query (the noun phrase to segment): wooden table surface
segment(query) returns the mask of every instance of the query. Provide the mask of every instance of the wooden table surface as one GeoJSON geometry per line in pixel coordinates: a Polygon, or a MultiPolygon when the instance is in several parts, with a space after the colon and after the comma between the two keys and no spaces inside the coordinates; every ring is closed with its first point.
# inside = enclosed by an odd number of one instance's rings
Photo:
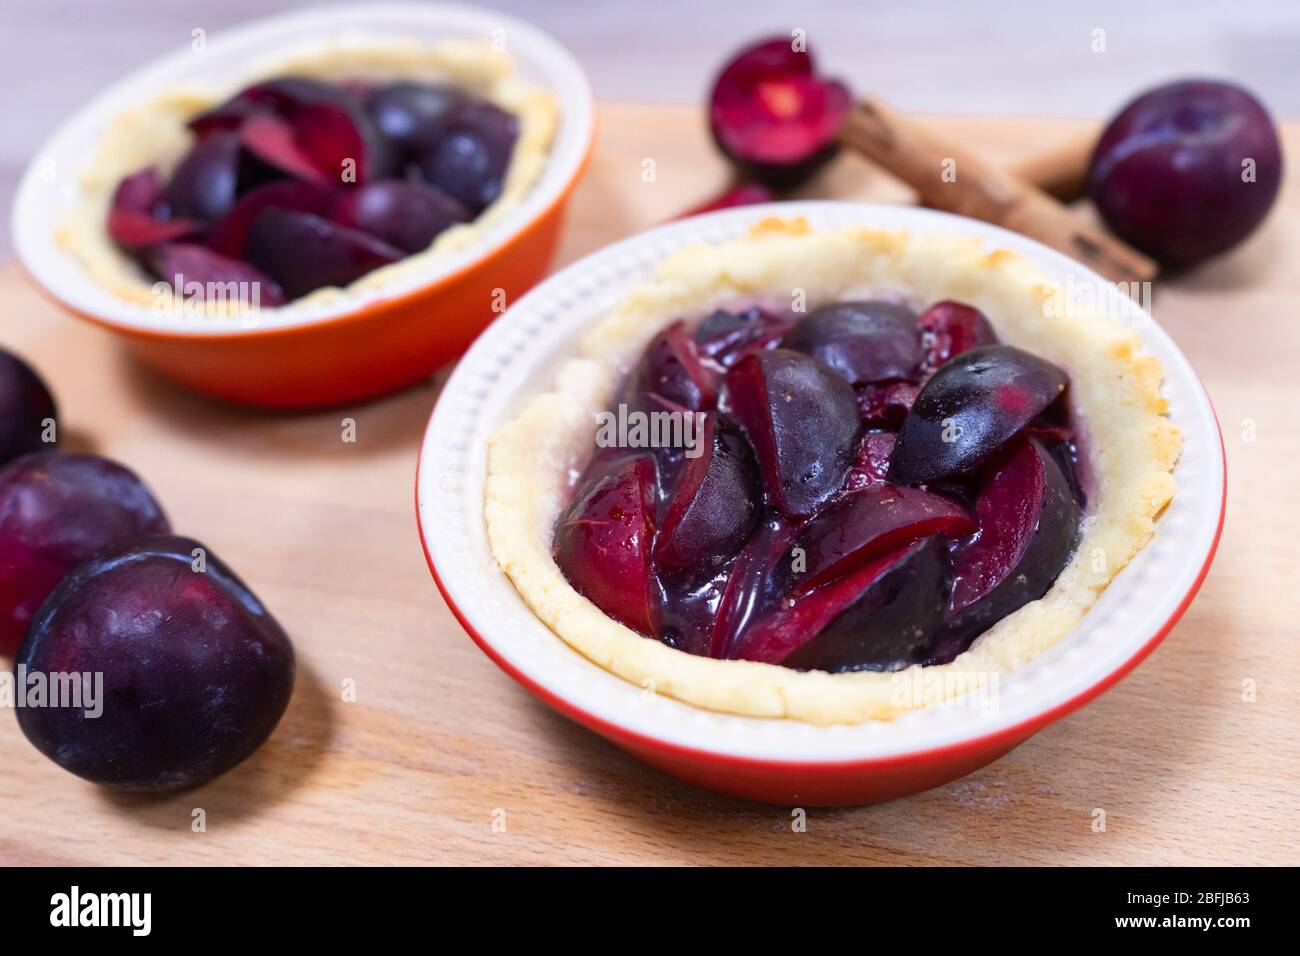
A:
{"type": "MultiPolygon", "coordinates": [[[[546,708],[506,677],[465,637],[433,587],[418,542],[411,497],[417,448],[441,379],[384,400],[320,414],[270,415],[220,406],[178,388],[128,359],[107,334],[64,315],[37,294],[13,264],[0,271],[0,343],[29,357],[57,391],[66,443],[122,459],[152,483],[180,532],[197,536],[237,569],[281,619],[298,648],[299,679],[289,711],[273,738],[247,763],[199,790],[162,799],[116,797],[64,773],[29,747],[11,714],[0,720],[0,864],[695,863],[1123,863],[1297,863],[1300,840],[1300,519],[1293,472],[1300,462],[1296,377],[1300,370],[1300,178],[1294,172],[1269,223],[1247,246],[1183,278],[1156,283],[1154,312],[1205,379],[1222,421],[1230,464],[1228,521],[1217,561],[1191,611],[1152,656],[1118,686],[985,769],[940,789],[875,807],[808,811],[806,832],[792,832],[790,810],[717,797],[658,774],[546,708]],[[357,442],[341,442],[341,419],[357,421],[357,442]],[[206,831],[193,832],[194,810],[204,810],[206,831]],[[1105,810],[1105,832],[1093,831],[1097,808],[1105,810]],[[348,681],[355,682],[356,702],[343,700],[348,681]]],[[[597,155],[574,201],[560,260],[567,262],[706,197],[726,180],[697,114],[683,108],[603,105],[597,155]],[[642,181],[642,160],[655,159],[656,182],[642,181]]],[[[936,118],[935,122],[995,158],[1011,162],[1077,129],[1077,123],[936,118]]],[[[907,192],[853,157],[843,157],[807,192],[812,195],[906,201],[907,192]]],[[[1300,125],[1285,130],[1290,156],[1300,156],[1300,125]]]]}

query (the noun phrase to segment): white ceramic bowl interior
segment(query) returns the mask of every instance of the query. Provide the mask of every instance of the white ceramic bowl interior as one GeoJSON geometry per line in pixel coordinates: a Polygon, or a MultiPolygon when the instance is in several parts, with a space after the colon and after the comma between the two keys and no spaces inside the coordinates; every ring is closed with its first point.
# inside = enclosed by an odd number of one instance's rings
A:
{"type": "Polygon", "coordinates": [[[54,239],[55,229],[69,218],[78,201],[80,173],[96,149],[105,128],[121,111],[151,100],[168,89],[192,83],[229,83],[262,61],[333,40],[382,41],[405,37],[427,42],[471,37],[505,44],[525,81],[553,92],[560,105],[560,124],[545,171],[521,204],[467,248],[438,257],[428,268],[376,289],[324,304],[309,304],[265,311],[259,318],[259,329],[297,326],[362,308],[378,300],[399,296],[429,284],[500,247],[559,196],[581,165],[594,127],[593,102],[589,85],[576,60],[553,39],[527,23],[489,10],[442,4],[408,3],[329,7],[265,19],[206,38],[204,51],[198,54],[186,46],[116,82],[66,122],[34,157],[20,184],[13,209],[12,228],[17,255],[34,278],[68,306],[121,325],[180,333],[240,332],[222,320],[166,316],[147,307],[124,301],[101,288],[54,239]]]}
{"type": "Polygon", "coordinates": [[[670,251],[691,243],[733,239],[763,217],[800,215],[821,229],[855,225],[967,234],[1027,256],[1052,277],[1104,293],[1111,287],[1080,264],[1019,235],[977,221],[924,209],[839,202],[795,202],[728,210],[669,224],[603,249],[539,284],[489,327],[460,362],[443,391],[425,434],[417,486],[419,520],[430,554],[445,588],[470,625],[509,663],[538,684],[577,707],[627,730],[682,746],[731,755],[779,760],[840,761],[894,755],[958,743],[1009,728],[1050,710],[1098,684],[1137,653],[1171,617],[1193,586],[1214,544],[1223,495],[1223,460],[1218,425],[1206,394],[1184,356],[1145,311],[1124,318],[1163,365],[1171,418],[1182,430],[1185,446],[1175,473],[1178,489],[1149,543],[1069,635],[1018,670],[999,676],[995,708],[945,707],[912,711],[895,721],[823,727],[790,720],[756,719],[710,712],[646,692],[598,667],[570,648],[533,615],[490,555],[483,516],[486,445],[491,432],[537,389],[549,387],[557,362],[570,354],[581,333],[608,311],[670,251]]]}

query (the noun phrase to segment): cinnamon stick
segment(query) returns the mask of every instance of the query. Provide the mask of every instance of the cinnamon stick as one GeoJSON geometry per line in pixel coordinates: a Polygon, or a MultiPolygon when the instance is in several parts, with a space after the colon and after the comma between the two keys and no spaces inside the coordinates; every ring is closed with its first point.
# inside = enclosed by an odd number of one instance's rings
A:
{"type": "Polygon", "coordinates": [[[1084,195],[1092,153],[1099,137],[1099,130],[1090,130],[1072,137],[1053,148],[1012,166],[1010,171],[1024,182],[1032,184],[1060,201],[1068,203],[1084,195]]]}
{"type": "Polygon", "coordinates": [[[1041,242],[1076,259],[1112,281],[1140,282],[1152,279],[1158,270],[1155,262],[1109,234],[1075,216],[1067,207],[1040,189],[982,159],[958,144],[947,142],[919,124],[901,117],[877,100],[865,97],[856,104],[841,133],[844,143],[914,188],[927,205],[999,225],[1041,242]]]}

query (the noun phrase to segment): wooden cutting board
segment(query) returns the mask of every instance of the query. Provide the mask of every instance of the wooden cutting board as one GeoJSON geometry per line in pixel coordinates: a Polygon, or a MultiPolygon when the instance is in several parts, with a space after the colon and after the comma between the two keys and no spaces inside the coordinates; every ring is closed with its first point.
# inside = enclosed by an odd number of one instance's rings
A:
{"type": "MultiPolygon", "coordinates": [[[[1294,473],[1300,464],[1300,317],[1300,177],[1294,173],[1265,230],[1236,252],[1183,278],[1156,283],[1154,313],[1202,374],[1222,419],[1230,470],[1228,521],[1217,563],[1186,618],[1140,668],[1099,700],[1047,729],[995,764],[948,786],[882,806],[808,812],[806,833],[792,832],[790,811],[713,796],[658,774],[533,700],[490,662],[460,630],[432,585],[417,538],[412,499],[417,447],[441,380],[356,408],[307,415],[271,415],[223,407],[175,387],[126,358],[107,334],[62,314],[37,294],[13,264],[0,271],[0,343],[29,357],[57,391],[68,445],[121,458],[153,484],[179,531],[198,537],[246,578],[292,634],[301,663],[295,698],[275,736],[250,761],[206,787],[164,800],[115,797],[62,772],[28,746],[11,714],[0,714],[0,864],[694,863],[1296,863],[1300,836],[1300,517],[1294,473]],[[341,441],[341,419],[357,421],[357,442],[341,441]],[[206,832],[193,832],[196,809],[205,811],[206,832]],[[356,702],[342,700],[345,681],[355,681],[356,702]],[[1094,831],[1097,808],[1105,811],[1105,832],[1094,831]],[[1254,681],[1254,702],[1242,700],[1246,681],[1254,681]]],[[[726,176],[695,110],[608,104],[601,108],[598,150],[572,208],[560,261],[567,262],[704,199],[722,186],[726,176]],[[654,182],[644,180],[645,160],[654,160],[654,182]]],[[[934,122],[1002,162],[1021,159],[1080,129],[1077,123],[967,119],[934,122]]],[[[854,157],[842,157],[807,194],[904,202],[909,193],[854,157]]],[[[1285,131],[1291,157],[1300,156],[1300,124],[1285,131]]]]}

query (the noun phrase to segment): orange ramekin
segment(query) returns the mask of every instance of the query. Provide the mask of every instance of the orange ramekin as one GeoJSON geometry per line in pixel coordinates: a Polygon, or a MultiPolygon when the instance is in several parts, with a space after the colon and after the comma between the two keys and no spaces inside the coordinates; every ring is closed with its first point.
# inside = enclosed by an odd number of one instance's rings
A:
{"type": "Polygon", "coordinates": [[[590,87],[576,61],[551,38],[527,24],[493,12],[443,5],[383,4],[328,8],[262,20],[207,40],[202,57],[184,49],[140,70],[107,90],[67,122],[35,156],[19,188],[12,218],[17,256],[38,286],[68,311],[118,334],[133,354],[162,373],[201,392],[233,402],[283,410],[322,407],[374,397],[417,382],[463,352],[496,315],[502,302],[511,302],[545,275],[556,248],[567,202],[588,161],[594,141],[594,111],[590,87]],[[78,175],[58,175],[59,170],[76,170],[94,150],[107,123],[123,111],[185,82],[217,82],[239,73],[251,61],[342,36],[370,41],[409,37],[424,41],[477,37],[506,45],[526,81],[551,91],[559,103],[560,122],[543,172],[525,198],[467,248],[437,257],[425,268],[363,293],[350,290],[333,302],[260,311],[253,326],[238,320],[168,315],[120,298],[97,284],[54,237],[79,200],[78,175]]]}

